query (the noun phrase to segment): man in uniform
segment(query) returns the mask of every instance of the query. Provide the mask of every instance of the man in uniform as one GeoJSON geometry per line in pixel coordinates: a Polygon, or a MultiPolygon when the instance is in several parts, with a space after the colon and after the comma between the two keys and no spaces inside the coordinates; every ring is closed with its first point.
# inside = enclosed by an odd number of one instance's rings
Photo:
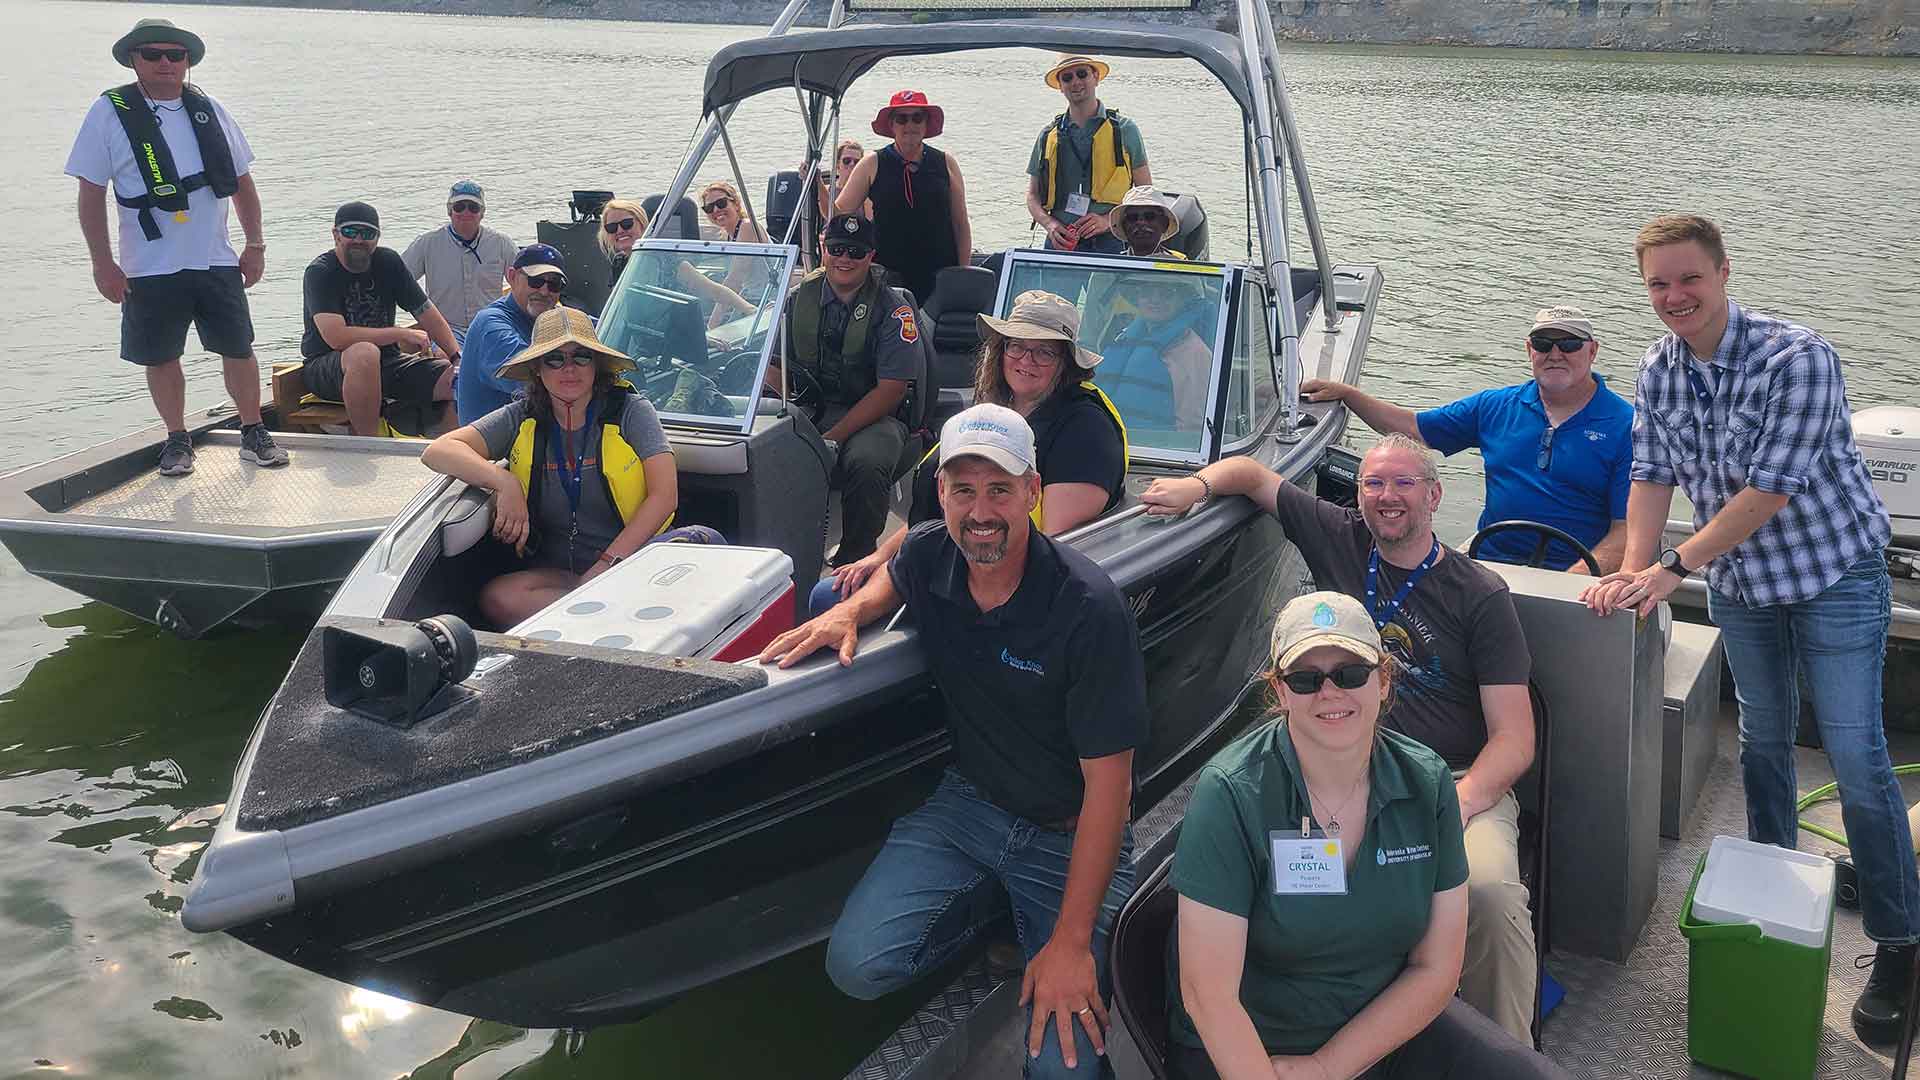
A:
{"type": "Polygon", "coordinates": [[[465,339],[454,392],[459,424],[468,424],[505,405],[522,391],[522,383],[499,375],[499,368],[528,345],[536,317],[557,305],[567,281],[563,254],[549,245],[536,243],[521,249],[507,273],[509,292],[490,303],[473,319],[465,339]]]}
{"type": "Polygon", "coordinates": [[[249,144],[225,108],[188,82],[189,72],[206,54],[202,38],[163,19],[142,19],[111,48],[115,61],[134,70],[136,82],[107,91],[92,103],[64,169],[79,182],[78,215],[100,294],[122,308],[120,356],[144,369],[151,399],[168,432],[158,465],[162,476],[191,474],[195,456],[185,424],[185,380],[181,362],[189,323],[196,327],[202,347],[222,355],[225,385],[242,422],[241,460],[260,466],[283,466],[290,460],[261,423],[259,372],[252,349],[254,333],[245,293],[263,274],[265,245],[249,144]],[[119,262],[108,239],[106,193],[110,183],[119,204],[119,262]],[[229,199],[237,210],[246,243],[237,256],[230,242],[226,215],[229,199]]]}
{"type": "Polygon", "coordinates": [[[847,901],[827,946],[827,973],[845,993],[875,999],[939,968],[998,918],[997,892],[1008,894],[1027,961],[1020,1000],[1029,1007],[1027,1077],[1112,1076],[1105,1050],[1108,936],[1133,883],[1129,821],[1133,753],[1149,735],[1144,670],[1136,626],[1122,593],[1091,559],[1033,529],[1029,516],[1041,497],[1032,430],[1018,412],[984,403],[954,416],[943,426],[937,484],[944,519],[915,526],[885,573],[876,573],[847,601],[769,644],[760,659],[790,666],[824,646],[852,664],[860,627],[884,618],[903,603],[916,619],[928,663],[944,696],[954,760],[931,799],[899,822],[847,901]]]}
{"type": "Polygon", "coordinates": [[[1048,249],[1082,250],[1099,253],[1121,253],[1126,244],[1110,230],[1108,215],[1133,187],[1153,184],[1146,152],[1137,125],[1101,103],[1096,89],[1111,70],[1107,63],[1081,55],[1064,56],[1043,75],[1047,85],[1061,92],[1068,107],[1039,133],[1030,157],[1026,201],[1032,221],[1045,229],[1048,249]]]}
{"type": "Polygon", "coordinates": [[[1384,436],[1361,461],[1358,512],[1312,496],[1248,457],[1224,458],[1188,478],[1157,481],[1141,496],[1152,514],[1177,515],[1215,496],[1243,494],[1279,519],[1288,537],[1301,551],[1318,586],[1353,595],[1367,607],[1403,676],[1396,680],[1396,704],[1382,721],[1440,754],[1454,772],[1469,862],[1469,924],[1461,982],[1461,997],[1523,1042],[1530,1042],[1537,971],[1526,889],[1518,880],[1518,806],[1510,788],[1532,763],[1535,735],[1529,692],[1530,656],[1508,588],[1499,576],[1439,542],[1431,528],[1442,490],[1429,449],[1403,433],[1384,436]]]}
{"type": "MultiPolygon", "coordinates": [[[[885,525],[892,483],[904,452],[908,433],[898,414],[919,366],[920,332],[912,300],[902,291],[885,285],[885,271],[874,267],[874,225],[861,213],[844,213],[831,218],[822,236],[823,264],[796,287],[788,305],[785,355],[817,383],[824,399],[823,437],[837,453],[831,484],[841,490],[842,538],[832,564],[843,565],[872,554],[885,525]]],[[[769,386],[778,386],[780,374],[776,367],[768,375],[769,386]]]]}
{"type": "Polygon", "coordinates": [[[448,225],[420,234],[401,254],[408,271],[416,280],[424,277],[426,293],[463,343],[471,322],[481,310],[501,297],[504,273],[517,251],[510,237],[482,225],[485,213],[484,192],[480,184],[467,178],[452,185],[447,200],[448,225]]]}

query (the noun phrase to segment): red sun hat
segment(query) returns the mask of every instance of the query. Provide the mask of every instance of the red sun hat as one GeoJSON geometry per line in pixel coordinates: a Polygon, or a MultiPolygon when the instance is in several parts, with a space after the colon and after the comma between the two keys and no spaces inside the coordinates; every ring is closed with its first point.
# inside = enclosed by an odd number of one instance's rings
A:
{"type": "Polygon", "coordinates": [[[888,104],[877,112],[871,129],[878,135],[891,140],[894,135],[891,114],[894,109],[901,108],[923,109],[928,115],[923,137],[928,139],[939,136],[944,131],[944,110],[939,106],[931,104],[923,92],[916,90],[902,90],[894,93],[888,104]]]}

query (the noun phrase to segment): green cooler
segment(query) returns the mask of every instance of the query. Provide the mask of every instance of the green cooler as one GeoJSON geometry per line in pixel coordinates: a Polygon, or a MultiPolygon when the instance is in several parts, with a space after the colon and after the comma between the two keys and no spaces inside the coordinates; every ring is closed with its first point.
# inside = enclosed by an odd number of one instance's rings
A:
{"type": "Polygon", "coordinates": [[[1828,858],[1719,835],[1701,861],[1680,912],[1678,927],[1689,943],[1688,1048],[1691,1059],[1701,1065],[1762,1080],[1806,1080],[1814,1076],[1825,1011],[1830,956],[1835,866],[1828,858]]]}

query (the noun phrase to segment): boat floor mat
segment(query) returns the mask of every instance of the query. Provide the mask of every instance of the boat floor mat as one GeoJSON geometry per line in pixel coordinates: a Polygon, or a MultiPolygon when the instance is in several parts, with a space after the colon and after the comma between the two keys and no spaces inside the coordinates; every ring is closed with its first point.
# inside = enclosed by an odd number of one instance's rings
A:
{"type": "MultiPolygon", "coordinates": [[[[488,773],[674,716],[766,685],[766,674],[757,667],[478,633],[480,669],[485,673],[455,687],[455,698],[445,710],[403,730],[326,704],[323,688],[321,634],[316,630],[309,638],[268,710],[237,820],[246,831],[287,829],[488,773]]],[[[373,620],[337,619],[336,626],[375,625],[373,620]]]]}

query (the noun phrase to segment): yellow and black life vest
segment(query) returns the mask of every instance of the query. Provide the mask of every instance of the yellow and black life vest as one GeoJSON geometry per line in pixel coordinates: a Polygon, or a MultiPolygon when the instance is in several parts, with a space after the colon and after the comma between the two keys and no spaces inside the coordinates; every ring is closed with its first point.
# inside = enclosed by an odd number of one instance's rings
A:
{"type": "Polygon", "coordinates": [[[830,357],[822,356],[822,290],[828,288],[823,267],[807,274],[796,288],[788,307],[789,335],[787,357],[816,376],[828,405],[852,406],[878,385],[877,370],[872,344],[874,325],[906,300],[884,284],[884,271],[876,265],[869,270],[869,275],[852,302],[852,310],[837,353],[830,357]]]}
{"type": "Polygon", "coordinates": [[[137,82],[103,92],[127,136],[147,189],[144,194],[129,197],[115,190],[119,204],[139,211],[138,220],[147,241],[160,241],[162,234],[152,214],[155,207],[178,215],[187,210],[189,193],[202,187],[210,188],[219,199],[234,196],[239,186],[232,152],[211,99],[193,86],[183,86],[181,102],[193,131],[202,159],[202,172],[181,177],[158,121],[137,82]]]}
{"type": "MultiPolygon", "coordinates": [[[[599,472],[608,500],[616,509],[623,524],[629,522],[646,497],[647,489],[643,462],[620,432],[620,420],[626,405],[626,393],[616,390],[602,398],[599,472]]],[[[540,486],[546,473],[544,456],[553,422],[529,417],[522,421],[508,455],[508,469],[520,484],[532,513],[538,513],[540,486]]],[[[674,514],[670,513],[655,534],[671,526],[674,514]]]]}
{"type": "MultiPolygon", "coordinates": [[[[1088,196],[1093,203],[1119,204],[1133,185],[1134,164],[1121,139],[1117,122],[1119,112],[1104,107],[1094,121],[1088,196]]],[[[1044,172],[1041,178],[1041,190],[1044,194],[1044,207],[1050,212],[1062,204],[1068,192],[1063,191],[1059,166],[1060,145],[1068,123],[1067,113],[1058,114],[1046,130],[1043,151],[1044,172]]]]}
{"type": "MultiPolygon", "coordinates": [[[[1125,423],[1116,407],[1102,390],[1090,380],[1077,383],[1080,389],[1089,393],[1099,402],[1113,423],[1121,439],[1123,454],[1122,485],[1119,491],[1109,492],[1109,499],[1102,513],[1112,509],[1117,504],[1124,489],[1124,477],[1130,466],[1130,451],[1125,423]]],[[[1042,476],[1043,489],[1040,498],[1029,516],[1035,528],[1044,528],[1043,513],[1045,480],[1042,476]]],[[[940,445],[936,441],[916,466],[916,471],[935,460],[940,445]]],[[[1036,446],[1036,460],[1042,460],[1049,456],[1042,448],[1036,446]]],[[[1048,446],[1054,436],[1050,433],[1048,446]]]]}

